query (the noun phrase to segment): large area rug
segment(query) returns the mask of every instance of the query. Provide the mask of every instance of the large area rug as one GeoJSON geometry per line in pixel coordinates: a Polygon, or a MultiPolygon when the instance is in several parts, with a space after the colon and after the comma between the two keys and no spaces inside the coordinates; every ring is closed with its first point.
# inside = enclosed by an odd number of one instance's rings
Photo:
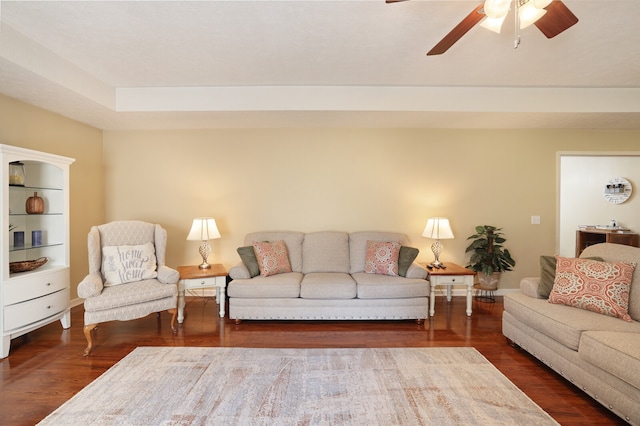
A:
{"type": "Polygon", "coordinates": [[[365,425],[544,425],[557,423],[503,375],[474,348],[262,349],[239,348],[141,347],[136,349],[42,421],[43,425],[365,425]]]}

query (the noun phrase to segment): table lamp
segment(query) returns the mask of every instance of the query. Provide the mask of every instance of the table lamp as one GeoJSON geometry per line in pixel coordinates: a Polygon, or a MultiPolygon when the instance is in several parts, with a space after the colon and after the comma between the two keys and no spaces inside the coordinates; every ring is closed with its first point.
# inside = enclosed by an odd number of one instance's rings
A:
{"type": "Polygon", "coordinates": [[[428,238],[435,239],[435,240],[431,247],[435,257],[434,261],[431,265],[437,268],[440,268],[444,266],[439,260],[439,256],[445,247],[440,243],[440,239],[453,239],[454,237],[448,218],[438,217],[433,217],[428,219],[424,230],[422,236],[428,238]]]}
{"type": "Polygon", "coordinates": [[[200,269],[209,269],[211,266],[207,261],[208,256],[212,250],[207,240],[220,238],[221,236],[219,232],[214,218],[208,217],[202,217],[200,218],[195,218],[190,231],[187,237],[187,240],[203,241],[199,248],[199,253],[202,257],[203,261],[199,266],[200,269]]]}

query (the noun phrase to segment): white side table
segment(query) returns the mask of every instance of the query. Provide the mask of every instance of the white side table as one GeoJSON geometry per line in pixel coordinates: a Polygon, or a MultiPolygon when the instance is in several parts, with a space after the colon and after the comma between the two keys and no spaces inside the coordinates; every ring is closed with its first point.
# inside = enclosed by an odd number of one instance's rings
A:
{"type": "Polygon", "coordinates": [[[180,266],[177,269],[180,275],[180,279],[178,283],[178,322],[183,323],[184,318],[185,296],[185,290],[189,289],[204,288],[216,288],[216,301],[219,305],[219,314],[221,318],[225,315],[226,282],[227,272],[222,264],[212,264],[210,268],[206,269],[200,269],[198,265],[180,266]]]}
{"type": "Polygon", "coordinates": [[[454,263],[444,262],[446,269],[439,269],[435,268],[428,270],[428,274],[427,278],[430,283],[430,309],[429,314],[432,318],[435,314],[435,286],[447,286],[447,301],[451,302],[451,289],[453,285],[467,285],[466,302],[466,312],[467,316],[471,316],[472,312],[472,290],[474,283],[475,272],[454,263]]]}

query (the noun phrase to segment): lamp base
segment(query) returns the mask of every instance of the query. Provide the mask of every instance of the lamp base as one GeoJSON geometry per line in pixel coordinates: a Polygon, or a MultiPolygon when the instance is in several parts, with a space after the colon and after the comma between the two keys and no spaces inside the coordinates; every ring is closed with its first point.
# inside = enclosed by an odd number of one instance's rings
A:
{"type": "Polygon", "coordinates": [[[434,254],[435,259],[431,264],[433,267],[438,268],[443,268],[444,265],[439,261],[439,256],[445,247],[441,244],[439,240],[435,240],[431,247],[432,251],[434,254]]]}
{"type": "Polygon", "coordinates": [[[203,241],[202,245],[199,248],[199,253],[202,257],[203,262],[199,266],[200,269],[208,269],[212,266],[207,262],[208,255],[209,255],[211,251],[211,248],[207,241],[203,241]]]}

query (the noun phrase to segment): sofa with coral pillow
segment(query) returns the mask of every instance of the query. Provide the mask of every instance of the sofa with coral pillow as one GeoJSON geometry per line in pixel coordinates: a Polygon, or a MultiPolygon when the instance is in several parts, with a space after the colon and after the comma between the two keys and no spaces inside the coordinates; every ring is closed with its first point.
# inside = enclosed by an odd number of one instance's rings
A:
{"type": "Polygon", "coordinates": [[[229,316],[238,322],[245,319],[314,320],[412,319],[421,321],[428,317],[429,284],[426,269],[414,261],[419,251],[409,246],[407,237],[402,233],[382,232],[356,232],[352,233],[328,231],[307,233],[290,231],[284,232],[257,232],[246,235],[243,246],[237,249],[242,261],[229,270],[231,281],[228,286],[229,316]]]}
{"type": "Polygon", "coordinates": [[[640,424],[640,264],[640,248],[617,244],[604,243],[586,247],[579,259],[547,256],[541,256],[541,277],[522,279],[520,292],[509,293],[504,296],[503,333],[509,340],[530,353],[610,410],[631,424],[640,424]]]}

